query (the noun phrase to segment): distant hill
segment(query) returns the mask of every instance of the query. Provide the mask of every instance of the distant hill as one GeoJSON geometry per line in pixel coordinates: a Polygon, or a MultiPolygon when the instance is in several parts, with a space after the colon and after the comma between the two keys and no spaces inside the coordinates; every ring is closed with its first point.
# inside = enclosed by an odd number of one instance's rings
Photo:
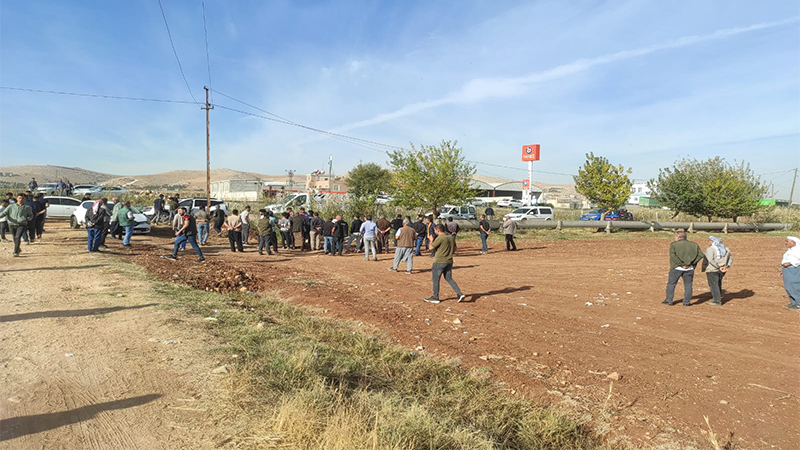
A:
{"type": "MultiPolygon", "coordinates": [[[[89,183],[99,183],[109,185],[117,185],[136,188],[144,188],[164,186],[180,186],[186,190],[204,190],[206,182],[206,172],[202,170],[179,170],[149,175],[122,175],[108,174],[77,168],[46,165],[29,165],[25,166],[0,166],[0,182],[27,183],[33,176],[39,183],[56,182],[60,179],[68,180],[74,184],[89,183]]],[[[243,172],[226,169],[211,169],[211,181],[217,181],[235,179],[284,179],[287,175],[269,175],[250,172],[243,172]]]]}

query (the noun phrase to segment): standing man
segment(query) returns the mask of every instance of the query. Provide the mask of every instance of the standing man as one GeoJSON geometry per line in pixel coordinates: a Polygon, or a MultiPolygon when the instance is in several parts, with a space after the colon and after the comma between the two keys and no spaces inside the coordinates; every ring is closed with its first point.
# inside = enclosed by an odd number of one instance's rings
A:
{"type": "Polygon", "coordinates": [[[87,242],[88,252],[99,252],[103,242],[103,234],[108,226],[110,218],[107,206],[107,199],[104,198],[95,202],[87,211],[84,221],[87,228],[87,233],[88,237],[87,242]]]}
{"type": "Polygon", "coordinates": [[[396,245],[393,266],[388,270],[391,271],[396,272],[400,262],[406,262],[406,273],[411,275],[413,268],[414,247],[417,236],[416,231],[410,225],[410,220],[408,219],[403,220],[403,225],[395,234],[396,245]]]}
{"type": "Polygon", "coordinates": [[[278,225],[281,233],[282,243],[283,250],[284,249],[292,248],[292,243],[291,222],[289,218],[290,216],[288,212],[283,212],[281,216],[283,216],[278,221],[278,225]]]}
{"type": "Polygon", "coordinates": [[[292,237],[292,249],[297,249],[299,244],[299,248],[302,252],[304,249],[304,234],[303,236],[304,221],[303,217],[299,214],[292,211],[290,217],[292,237]]]}
{"type": "MultiPolygon", "coordinates": [[[[432,214],[426,217],[427,237],[425,244],[427,252],[432,246],[432,244],[436,237],[436,233],[435,232],[436,226],[434,222],[435,216],[432,214]]],[[[435,257],[435,250],[431,250],[430,257],[435,257]]]]}
{"type": "Polygon", "coordinates": [[[376,224],[378,228],[377,241],[377,249],[378,253],[389,253],[388,233],[391,228],[391,224],[384,215],[380,215],[380,216],[376,224]]]}
{"type": "Polygon", "coordinates": [[[183,215],[182,226],[175,234],[176,238],[172,254],[166,257],[170,260],[177,260],[177,254],[178,250],[182,243],[185,249],[185,243],[187,240],[198,256],[197,262],[204,262],[205,259],[196,239],[196,221],[194,217],[188,213],[187,208],[183,206],[178,208],[177,214],[183,215]]]}
{"type": "Polygon", "coordinates": [[[360,230],[363,223],[360,219],[358,215],[354,215],[353,220],[350,225],[350,234],[345,245],[350,253],[350,247],[355,239],[356,245],[356,251],[360,251],[362,243],[361,234],[360,230]]]}
{"type": "Polygon", "coordinates": [[[397,217],[390,222],[391,226],[392,232],[391,232],[395,247],[397,247],[397,240],[396,236],[398,231],[403,227],[403,219],[402,215],[398,214],[397,217]]]}
{"type": "Polygon", "coordinates": [[[490,206],[488,206],[485,210],[484,212],[488,220],[493,220],[494,212],[493,208],[490,206]]]}
{"type": "Polygon", "coordinates": [[[255,224],[258,234],[258,246],[257,248],[259,255],[263,255],[264,247],[268,255],[272,255],[271,244],[273,229],[273,224],[268,215],[265,209],[259,210],[260,215],[255,224]]]}
{"type": "Polygon", "coordinates": [[[169,214],[169,219],[170,223],[172,223],[175,215],[177,214],[177,210],[179,206],[177,195],[174,197],[170,197],[169,200],[169,205],[170,209],[169,214]]]}
{"type": "Polygon", "coordinates": [[[30,182],[28,183],[29,191],[32,193],[36,192],[37,187],[38,189],[38,184],[35,179],[36,178],[32,178],[30,182]]]}
{"type": "Polygon", "coordinates": [[[111,234],[112,238],[117,239],[117,235],[122,240],[122,229],[119,225],[118,212],[123,206],[118,197],[113,197],[112,201],[114,204],[110,219],[109,233],[111,234]]]}
{"type": "Polygon", "coordinates": [[[243,246],[249,246],[249,241],[250,219],[250,213],[251,207],[248,205],[246,205],[240,216],[241,218],[242,226],[241,230],[242,234],[243,246]]]}
{"type": "Polygon", "coordinates": [[[163,194],[160,194],[159,197],[154,200],[154,219],[158,222],[161,216],[164,211],[164,207],[165,203],[163,194]]]}
{"type": "Polygon", "coordinates": [[[333,255],[335,249],[333,247],[333,233],[335,226],[332,216],[326,221],[324,222],[321,228],[322,235],[324,240],[324,253],[333,255]]]}
{"type": "Polygon", "coordinates": [[[243,253],[242,232],[241,234],[242,227],[242,222],[237,209],[234,209],[231,214],[227,218],[223,226],[224,228],[228,230],[228,237],[232,253],[238,251],[243,253]]]}
{"type": "Polygon", "coordinates": [[[312,251],[316,251],[320,249],[321,245],[322,237],[322,229],[324,222],[319,216],[319,212],[314,212],[311,221],[310,228],[310,235],[311,247],[312,251]]]}
{"type": "Polygon", "coordinates": [[[414,230],[416,234],[414,256],[421,256],[421,247],[423,243],[427,237],[427,227],[424,222],[424,216],[419,214],[417,222],[414,222],[411,226],[414,230]]]}
{"type": "Polygon", "coordinates": [[[41,239],[43,233],[46,216],[47,212],[47,208],[50,206],[48,201],[44,197],[44,193],[39,193],[37,196],[37,202],[39,207],[39,211],[35,219],[35,230],[37,239],[41,239]]]}
{"type": "Polygon", "coordinates": [[[25,204],[30,207],[34,215],[33,219],[27,222],[27,227],[23,235],[23,239],[29,244],[33,244],[35,242],[36,232],[36,220],[40,212],[40,204],[35,198],[30,191],[26,193],[25,200],[25,204]]]}
{"type": "Polygon", "coordinates": [[[708,241],[708,247],[705,252],[705,258],[702,264],[702,270],[706,273],[709,286],[712,296],[712,301],[706,304],[717,306],[722,305],[722,282],[725,275],[733,262],[731,252],[718,237],[709,236],[708,241]]]}
{"type": "Polygon", "coordinates": [[[360,226],[360,232],[363,238],[365,255],[365,260],[369,260],[369,253],[371,249],[375,261],[377,261],[376,241],[376,237],[379,233],[379,231],[376,223],[372,221],[372,216],[367,214],[366,221],[360,226]]]}
{"type": "Polygon", "coordinates": [[[349,227],[346,221],[339,215],[336,216],[335,228],[333,234],[333,246],[334,254],[338,254],[340,257],[343,253],[345,236],[348,236],[349,227]]]}
{"type": "Polygon", "coordinates": [[[480,231],[480,235],[482,246],[481,254],[487,254],[488,252],[487,240],[491,229],[491,226],[488,220],[486,220],[486,215],[481,215],[479,225],[480,231]]]}
{"type": "Polygon", "coordinates": [[[25,204],[25,194],[18,194],[16,203],[10,204],[0,213],[0,217],[7,218],[8,223],[14,244],[14,249],[13,256],[18,257],[21,251],[20,246],[20,242],[23,234],[27,228],[28,222],[33,220],[34,216],[31,207],[25,204]]]}
{"type": "Polygon", "coordinates": [[[199,208],[193,215],[197,225],[197,232],[199,241],[199,245],[206,245],[207,241],[209,237],[209,223],[208,214],[204,208],[199,208]]]}
{"type": "Polygon", "coordinates": [[[131,209],[130,201],[126,201],[123,206],[118,212],[118,216],[119,226],[123,228],[125,232],[123,240],[123,247],[132,247],[130,242],[134,227],[134,215],[131,209]]]}
{"type": "Polygon", "coordinates": [[[505,237],[506,251],[516,251],[517,249],[514,240],[514,236],[517,230],[517,226],[516,221],[511,220],[508,216],[506,216],[502,225],[502,230],[505,237]]]}
{"type": "Polygon", "coordinates": [[[455,248],[455,240],[451,235],[447,233],[444,225],[437,225],[435,231],[437,236],[433,242],[432,247],[436,254],[432,268],[433,295],[423,300],[430,303],[440,303],[439,296],[439,285],[442,275],[453,289],[458,297],[458,302],[462,302],[466,297],[461,291],[457,284],[452,277],[453,255],[455,248]]]}
{"type": "Polygon", "coordinates": [[[225,222],[226,217],[225,212],[217,204],[212,212],[212,217],[214,221],[214,229],[219,238],[221,236],[222,228],[225,222]]]}
{"type": "Polygon", "coordinates": [[[704,255],[698,244],[687,240],[687,236],[685,231],[679,231],[675,233],[675,241],[671,243],[669,248],[670,268],[666,290],[666,297],[663,303],[667,305],[672,305],[675,287],[679,279],[683,277],[684,289],[683,306],[690,306],[691,304],[694,269],[697,263],[703,260],[704,255]]]}
{"type": "MultiPolygon", "coordinates": [[[[8,230],[8,221],[7,217],[0,215],[0,241],[5,242],[9,242],[6,238],[6,232],[10,230],[8,230]]],[[[2,199],[0,203],[0,213],[10,206],[10,202],[6,199],[2,199]]]]}

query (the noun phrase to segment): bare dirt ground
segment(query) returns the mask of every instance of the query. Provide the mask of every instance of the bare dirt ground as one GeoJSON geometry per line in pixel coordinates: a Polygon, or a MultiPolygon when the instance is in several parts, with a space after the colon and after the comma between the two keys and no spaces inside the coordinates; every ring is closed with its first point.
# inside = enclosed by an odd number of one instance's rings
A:
{"type": "Polygon", "coordinates": [[[191,327],[175,325],[177,312],[157,308],[164,300],[149,290],[147,281],[135,281],[121,272],[107,256],[86,253],[85,231],[70,230],[64,222],[50,222],[44,239],[32,245],[23,245],[23,257],[11,258],[12,244],[0,244],[0,350],[0,449],[195,449],[218,448],[221,426],[217,424],[211,411],[220,394],[219,376],[209,374],[216,362],[204,356],[204,350],[215,344],[191,327]]]}
{"type": "MultiPolygon", "coordinates": [[[[470,301],[458,304],[447,283],[442,284],[443,303],[434,305],[421,301],[431,293],[430,257],[415,258],[414,274],[388,272],[392,255],[381,255],[379,262],[364,261],[362,253],[340,257],[284,251],[272,256],[259,256],[251,246],[243,253],[230,253],[224,240],[215,236],[204,250],[209,262],[197,265],[190,247],[176,263],[163,258],[172,249],[167,232],[158,229],[153,236],[135,238],[129,258],[167,280],[178,274],[181,281],[202,289],[227,290],[243,288],[276,293],[294,303],[315,307],[332,316],[353,320],[381,330],[404,345],[434,354],[460,358],[466,367],[487,367],[513,393],[527,396],[543,403],[563,406],[589,417],[612,436],[627,436],[633,445],[644,448],[707,448],[705,415],[723,444],[729,437],[738,449],[800,449],[800,333],[798,312],[781,308],[787,301],[778,270],[784,238],[764,235],[730,235],[725,240],[734,253],[735,266],[725,279],[724,307],[707,306],[710,296],[704,274],[695,276],[693,307],[663,306],[670,234],[615,239],[603,237],[581,240],[542,242],[521,239],[518,253],[500,251],[502,243],[494,241],[489,255],[479,255],[477,240],[460,239],[454,277],[470,301]]],[[[691,237],[704,247],[705,237],[691,237]]],[[[683,295],[679,284],[676,300],[683,295]]]]}

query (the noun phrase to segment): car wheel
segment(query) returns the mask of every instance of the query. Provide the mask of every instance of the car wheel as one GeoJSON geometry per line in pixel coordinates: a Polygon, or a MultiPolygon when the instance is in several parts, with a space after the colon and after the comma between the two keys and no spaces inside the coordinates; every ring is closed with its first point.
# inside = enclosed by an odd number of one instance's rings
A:
{"type": "Polygon", "coordinates": [[[71,228],[75,229],[79,228],[79,225],[75,216],[74,215],[70,217],[70,224],[71,228]]]}

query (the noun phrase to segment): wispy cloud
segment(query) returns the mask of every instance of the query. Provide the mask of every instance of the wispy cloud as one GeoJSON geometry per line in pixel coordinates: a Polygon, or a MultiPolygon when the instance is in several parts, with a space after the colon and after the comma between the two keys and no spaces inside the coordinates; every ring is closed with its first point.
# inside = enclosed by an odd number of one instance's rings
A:
{"type": "Polygon", "coordinates": [[[533,85],[578,74],[599,66],[648,55],[656,52],[684,47],[708,41],[717,40],[755,31],[779,27],[798,22],[798,18],[794,17],[781,21],[765,22],[744,27],[722,29],[709,34],[688,36],[641,48],[621,51],[592,58],[581,59],[546,70],[531,73],[522,77],[500,78],[480,78],[469,81],[459,90],[439,99],[408,104],[394,111],[380,114],[368,119],[347,124],[329,131],[340,133],[382,123],[445,105],[471,103],[492,99],[513,97],[524,93],[533,85]]]}

